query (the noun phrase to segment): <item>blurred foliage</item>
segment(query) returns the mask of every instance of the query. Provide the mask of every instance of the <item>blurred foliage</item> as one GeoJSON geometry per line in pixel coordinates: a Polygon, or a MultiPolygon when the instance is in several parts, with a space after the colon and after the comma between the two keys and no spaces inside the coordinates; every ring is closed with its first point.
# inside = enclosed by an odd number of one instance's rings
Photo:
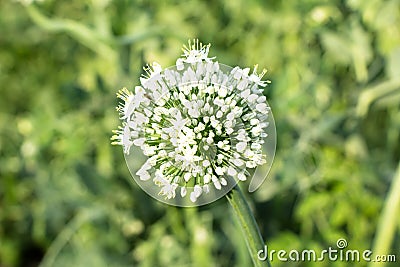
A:
{"type": "MultiPolygon", "coordinates": [[[[197,37],[205,43],[212,43],[211,55],[228,65],[251,66],[257,63],[269,69],[269,78],[274,82],[265,91],[275,116],[278,135],[277,153],[270,177],[257,192],[249,196],[264,237],[270,249],[325,249],[336,244],[337,238],[346,238],[350,249],[371,249],[377,232],[380,215],[400,157],[400,0],[273,1],[249,0],[221,1],[131,1],[125,0],[61,1],[47,0],[29,5],[6,0],[0,4],[0,266],[68,266],[251,266],[241,234],[231,216],[225,199],[198,209],[180,209],[163,205],[146,195],[131,180],[120,147],[111,147],[109,140],[112,131],[118,124],[115,92],[123,86],[134,87],[146,62],[157,61],[166,67],[180,54],[180,47],[189,38],[197,37]]],[[[392,210],[397,227],[390,251],[400,262],[400,210],[392,210]]],[[[357,266],[356,263],[335,262],[317,263],[283,263],[274,260],[272,266],[357,266]]]]}

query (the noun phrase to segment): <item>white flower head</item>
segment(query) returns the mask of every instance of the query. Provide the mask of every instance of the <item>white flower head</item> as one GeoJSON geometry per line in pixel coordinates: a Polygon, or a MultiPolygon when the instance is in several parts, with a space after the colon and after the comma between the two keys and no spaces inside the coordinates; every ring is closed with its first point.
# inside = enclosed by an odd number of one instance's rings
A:
{"type": "Polygon", "coordinates": [[[163,70],[157,62],[145,67],[146,75],[140,77],[141,86],[136,86],[133,93],[124,87],[117,95],[122,101],[117,108],[123,123],[112,138],[113,144],[122,145],[128,166],[138,177],[137,181],[142,188],[152,196],[169,204],[185,206],[206,204],[224,195],[238,182],[247,180],[249,174],[248,169],[265,164],[268,159],[263,150],[264,145],[269,136],[267,130],[271,113],[262,89],[270,81],[261,81],[267,70],[258,75],[256,66],[249,76],[250,69],[237,67],[233,68],[221,64],[208,57],[210,45],[204,45],[197,40],[188,41],[188,45],[183,48],[184,55],[176,61],[176,66],[163,70]],[[138,168],[136,162],[140,160],[139,153],[149,158],[138,168]]]}

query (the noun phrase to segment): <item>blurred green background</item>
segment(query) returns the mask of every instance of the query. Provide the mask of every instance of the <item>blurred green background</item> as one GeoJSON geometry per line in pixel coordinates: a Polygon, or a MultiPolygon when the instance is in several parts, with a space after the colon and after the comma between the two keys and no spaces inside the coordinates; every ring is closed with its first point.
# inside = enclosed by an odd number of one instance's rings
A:
{"type": "MultiPolygon", "coordinates": [[[[205,43],[212,43],[210,55],[228,65],[251,66],[258,64],[269,69],[267,76],[273,83],[264,90],[275,116],[278,135],[277,153],[269,178],[257,192],[248,196],[258,223],[270,249],[335,249],[338,238],[346,238],[349,249],[372,249],[375,253],[396,254],[398,267],[400,261],[399,170],[400,146],[400,0],[356,0],[319,1],[315,0],[261,1],[252,0],[218,1],[170,1],[86,0],[62,1],[48,0],[32,4],[3,0],[0,7],[0,266],[114,266],[200,266],[252,266],[244,242],[225,199],[198,209],[184,209],[167,206],[146,195],[131,179],[120,147],[110,146],[111,131],[119,125],[115,94],[123,85],[133,89],[146,62],[158,61],[164,67],[170,66],[181,53],[180,46],[190,38],[198,38],[205,43]]],[[[286,263],[274,260],[272,266],[367,266],[365,262],[286,263]]]]}

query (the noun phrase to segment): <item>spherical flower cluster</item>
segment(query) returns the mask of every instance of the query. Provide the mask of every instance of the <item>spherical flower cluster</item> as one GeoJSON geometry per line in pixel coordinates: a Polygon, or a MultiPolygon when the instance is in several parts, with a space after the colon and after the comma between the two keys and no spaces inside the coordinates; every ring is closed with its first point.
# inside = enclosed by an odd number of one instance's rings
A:
{"type": "Polygon", "coordinates": [[[239,181],[246,180],[249,168],[254,168],[267,162],[262,149],[266,136],[267,120],[270,110],[262,89],[269,81],[261,81],[265,71],[258,75],[256,66],[251,74],[249,68],[242,69],[238,67],[232,68],[221,64],[208,57],[210,45],[204,45],[195,40],[184,47],[184,55],[176,61],[176,66],[163,70],[157,62],[145,67],[147,74],[140,78],[141,86],[136,86],[133,93],[125,88],[119,91],[117,95],[122,101],[117,108],[123,123],[112,138],[114,144],[122,145],[125,154],[129,155],[133,146],[140,149],[147,159],[136,172],[141,181],[153,182],[159,189],[159,194],[167,199],[173,199],[178,196],[182,198],[188,197],[192,202],[196,202],[200,197],[208,194],[213,190],[220,190],[225,187],[231,187],[239,181]]]}

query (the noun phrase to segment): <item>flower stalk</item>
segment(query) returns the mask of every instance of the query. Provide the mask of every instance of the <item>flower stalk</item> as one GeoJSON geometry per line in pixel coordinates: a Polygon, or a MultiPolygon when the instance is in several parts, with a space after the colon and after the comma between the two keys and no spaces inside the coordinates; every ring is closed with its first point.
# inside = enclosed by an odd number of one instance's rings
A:
{"type": "Polygon", "coordinates": [[[271,266],[269,260],[263,261],[258,258],[258,252],[260,249],[264,249],[264,242],[257,224],[248,204],[239,186],[237,184],[226,196],[233,210],[234,214],[238,221],[241,229],[244,236],[249,253],[255,267],[256,266],[271,266]]]}
{"type": "MultiPolygon", "coordinates": [[[[393,178],[392,184],[383,208],[382,214],[379,222],[377,231],[372,250],[375,255],[389,255],[393,239],[395,237],[396,227],[396,223],[398,220],[398,214],[400,210],[400,161],[396,172],[393,178]]],[[[378,262],[371,262],[369,266],[371,267],[380,266],[384,266],[386,263],[378,262]]]]}

